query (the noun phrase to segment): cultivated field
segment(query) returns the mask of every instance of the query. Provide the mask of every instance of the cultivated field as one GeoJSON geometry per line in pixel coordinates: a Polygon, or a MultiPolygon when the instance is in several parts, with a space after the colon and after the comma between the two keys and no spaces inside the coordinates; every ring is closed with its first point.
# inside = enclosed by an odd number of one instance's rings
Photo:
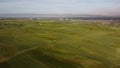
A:
{"type": "Polygon", "coordinates": [[[106,25],[94,23],[95,24],[82,21],[78,21],[60,20],[44,20],[16,19],[3,19],[1,20],[0,21],[0,68],[120,68],[120,26],[106,25]]]}

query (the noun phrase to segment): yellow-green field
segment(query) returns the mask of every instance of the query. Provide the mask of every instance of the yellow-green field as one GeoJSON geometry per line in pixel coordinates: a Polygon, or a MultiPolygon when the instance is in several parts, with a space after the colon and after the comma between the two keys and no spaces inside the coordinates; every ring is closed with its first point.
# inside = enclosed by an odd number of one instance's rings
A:
{"type": "Polygon", "coordinates": [[[120,26],[116,26],[97,24],[90,24],[83,21],[79,21],[53,20],[38,20],[18,19],[3,19],[5,20],[0,20],[0,68],[120,68],[120,26]]]}

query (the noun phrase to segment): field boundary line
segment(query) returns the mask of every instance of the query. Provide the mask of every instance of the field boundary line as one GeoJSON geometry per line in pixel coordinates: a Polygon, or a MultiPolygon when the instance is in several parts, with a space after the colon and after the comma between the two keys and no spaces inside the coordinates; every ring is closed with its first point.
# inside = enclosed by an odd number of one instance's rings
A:
{"type": "Polygon", "coordinates": [[[11,59],[12,58],[14,58],[16,56],[24,53],[35,49],[39,47],[37,46],[35,47],[34,47],[24,50],[13,55],[7,58],[2,59],[1,61],[0,59],[0,63],[4,62],[11,59]]]}

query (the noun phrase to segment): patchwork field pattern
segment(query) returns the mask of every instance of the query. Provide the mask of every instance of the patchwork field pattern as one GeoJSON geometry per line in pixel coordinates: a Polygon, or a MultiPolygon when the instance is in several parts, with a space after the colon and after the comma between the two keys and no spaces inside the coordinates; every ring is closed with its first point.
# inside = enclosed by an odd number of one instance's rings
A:
{"type": "Polygon", "coordinates": [[[116,26],[97,24],[89,24],[85,22],[81,21],[52,20],[38,20],[18,19],[3,19],[5,20],[0,20],[0,68],[120,68],[120,26],[116,26]]]}

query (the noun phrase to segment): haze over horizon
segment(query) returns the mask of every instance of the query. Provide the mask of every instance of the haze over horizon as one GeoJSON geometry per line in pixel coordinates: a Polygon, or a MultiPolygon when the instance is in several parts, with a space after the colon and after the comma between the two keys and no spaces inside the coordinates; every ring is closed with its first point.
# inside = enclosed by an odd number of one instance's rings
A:
{"type": "Polygon", "coordinates": [[[75,15],[79,14],[84,15],[97,15],[112,16],[120,16],[120,0],[33,0],[35,1],[31,0],[0,0],[0,15],[1,13],[4,17],[4,14],[68,14],[75,15]]]}

